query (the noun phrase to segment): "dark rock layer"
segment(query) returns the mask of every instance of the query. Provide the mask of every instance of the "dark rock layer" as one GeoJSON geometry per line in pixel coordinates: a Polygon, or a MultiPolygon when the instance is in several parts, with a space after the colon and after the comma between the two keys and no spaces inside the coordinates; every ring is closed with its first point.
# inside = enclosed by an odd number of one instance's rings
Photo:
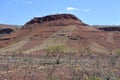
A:
{"type": "MultiPolygon", "coordinates": [[[[62,24],[67,23],[68,23],[68,21],[63,23],[62,21],[67,20],[69,20],[79,21],[81,25],[87,25],[85,24],[75,16],[71,14],[57,14],[55,15],[50,15],[42,17],[36,17],[31,20],[24,25],[27,25],[37,23],[41,23],[53,21],[61,20],[62,24]]],[[[71,23],[73,21],[69,22],[71,23]]]]}
{"type": "Polygon", "coordinates": [[[120,31],[120,27],[100,27],[102,28],[97,28],[97,29],[105,31],[120,31]]]}
{"type": "Polygon", "coordinates": [[[9,34],[14,31],[14,30],[10,28],[6,28],[4,29],[0,29],[0,34],[9,34]]]}

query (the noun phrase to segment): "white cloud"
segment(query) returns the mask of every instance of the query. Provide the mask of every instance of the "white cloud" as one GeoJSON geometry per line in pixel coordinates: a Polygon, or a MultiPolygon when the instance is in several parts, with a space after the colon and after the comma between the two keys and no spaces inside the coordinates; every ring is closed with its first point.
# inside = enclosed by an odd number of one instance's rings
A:
{"type": "Polygon", "coordinates": [[[66,10],[71,11],[75,10],[77,11],[81,10],[80,9],[73,7],[67,7],[66,10]]]}
{"type": "Polygon", "coordinates": [[[27,4],[32,4],[33,2],[29,0],[13,0],[11,1],[15,2],[19,3],[17,2],[27,4]]]}
{"type": "Polygon", "coordinates": [[[73,7],[67,7],[66,10],[69,11],[76,11],[74,10],[79,11],[90,12],[92,10],[87,8],[80,9],[73,7]]]}
{"type": "Polygon", "coordinates": [[[86,12],[90,12],[92,10],[90,9],[82,9],[82,11],[86,12]]]}
{"type": "Polygon", "coordinates": [[[32,1],[25,1],[24,3],[28,4],[32,4],[32,1]]]}

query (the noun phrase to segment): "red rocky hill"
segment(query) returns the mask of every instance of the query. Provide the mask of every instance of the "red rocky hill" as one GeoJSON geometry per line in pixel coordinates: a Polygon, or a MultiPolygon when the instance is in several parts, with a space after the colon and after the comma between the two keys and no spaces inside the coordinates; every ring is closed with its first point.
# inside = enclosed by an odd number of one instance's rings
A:
{"type": "Polygon", "coordinates": [[[60,45],[64,45],[66,48],[68,53],[85,53],[83,54],[90,53],[114,53],[117,51],[119,51],[120,45],[120,41],[119,43],[120,37],[120,32],[109,32],[103,31],[93,27],[91,27],[84,23],[79,19],[75,16],[71,14],[58,14],[54,15],[50,15],[42,17],[36,17],[29,21],[19,30],[15,32],[0,39],[0,53],[5,54],[16,52],[20,52],[26,54],[43,54],[44,50],[48,47],[51,46],[60,45]]]}

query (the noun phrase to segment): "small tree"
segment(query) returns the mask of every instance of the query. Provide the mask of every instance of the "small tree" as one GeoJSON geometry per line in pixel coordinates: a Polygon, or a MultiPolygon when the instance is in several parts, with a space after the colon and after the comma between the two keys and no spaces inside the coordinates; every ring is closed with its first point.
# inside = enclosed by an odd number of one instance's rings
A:
{"type": "Polygon", "coordinates": [[[51,46],[46,49],[45,49],[47,53],[47,57],[48,55],[52,56],[56,56],[56,64],[59,64],[60,63],[60,59],[63,54],[64,56],[65,51],[65,47],[62,45],[59,45],[55,46],[51,46]]]}

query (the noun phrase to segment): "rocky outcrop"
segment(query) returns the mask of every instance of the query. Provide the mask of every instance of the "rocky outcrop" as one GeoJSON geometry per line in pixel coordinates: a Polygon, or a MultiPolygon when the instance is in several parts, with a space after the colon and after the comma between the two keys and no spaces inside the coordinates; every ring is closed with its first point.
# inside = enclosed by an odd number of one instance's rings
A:
{"type": "MultiPolygon", "coordinates": [[[[84,23],[75,16],[71,14],[57,14],[55,15],[50,15],[42,17],[36,17],[31,20],[24,25],[27,25],[37,23],[42,23],[47,22],[54,21],[54,25],[57,26],[55,25],[59,26],[57,25],[63,25],[67,24],[68,25],[72,23],[76,23],[82,25],[88,25],[84,23]],[[55,22],[56,20],[56,24],[55,22]],[[58,23],[58,21],[59,21],[59,22],[58,23]],[[58,24],[59,23],[61,24],[58,24]]],[[[49,24],[49,26],[50,26],[50,25],[49,24]]],[[[53,26],[53,25],[52,24],[52,26],[53,26]]]]}
{"type": "Polygon", "coordinates": [[[120,31],[120,27],[99,27],[101,28],[97,28],[97,29],[105,31],[120,31]]]}
{"type": "Polygon", "coordinates": [[[14,31],[14,30],[10,28],[6,28],[4,29],[0,29],[0,34],[9,34],[14,31]]]}

